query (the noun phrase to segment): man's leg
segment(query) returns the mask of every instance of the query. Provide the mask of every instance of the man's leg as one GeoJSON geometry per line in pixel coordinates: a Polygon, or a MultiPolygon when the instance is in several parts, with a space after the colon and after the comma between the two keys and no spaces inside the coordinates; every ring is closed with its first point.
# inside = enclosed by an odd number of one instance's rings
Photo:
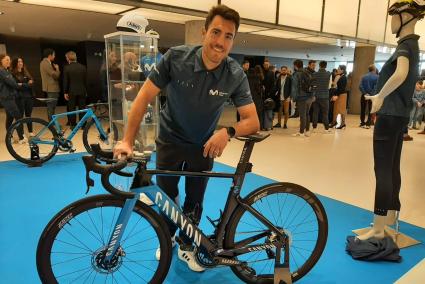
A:
{"type": "Polygon", "coordinates": [[[361,124],[360,122],[360,127],[364,126],[365,124],[366,108],[366,102],[365,95],[363,94],[361,94],[361,109],[360,120],[361,124]]]}
{"type": "MultiPolygon", "coordinates": [[[[313,110],[313,122],[312,120],[313,129],[316,129],[317,127],[319,117],[320,107],[319,100],[317,100],[312,104],[313,110]]],[[[323,112],[322,115],[323,117],[323,112]]]]}
{"type": "MultiPolygon", "coordinates": [[[[203,204],[206,187],[208,182],[208,178],[192,177],[186,177],[185,184],[185,190],[186,196],[183,207],[183,213],[188,217],[189,217],[194,224],[199,225],[203,210],[203,204]]],[[[194,172],[207,171],[211,171],[213,166],[213,159],[203,157],[203,147],[186,147],[185,160],[187,161],[185,170],[194,172]]],[[[183,243],[191,246],[192,243],[184,232],[180,231],[180,238],[183,243]]]]}
{"type": "Polygon", "coordinates": [[[50,121],[52,120],[52,116],[55,114],[55,110],[57,103],[59,95],[59,93],[55,92],[48,92],[47,94],[47,98],[53,99],[55,99],[47,103],[47,109],[48,121],[50,121]]]}
{"type": "Polygon", "coordinates": [[[310,110],[312,105],[315,100],[314,97],[313,98],[309,98],[306,102],[306,131],[309,131],[310,127],[310,110]]]}
{"type": "Polygon", "coordinates": [[[322,120],[325,130],[328,130],[329,128],[329,122],[328,118],[329,108],[329,101],[326,99],[319,99],[318,102],[318,104],[321,110],[322,116],[322,120]]]}
{"type": "MultiPolygon", "coordinates": [[[[22,115],[17,105],[16,104],[15,99],[10,99],[6,100],[2,100],[1,102],[5,110],[6,114],[6,120],[5,122],[6,132],[11,125],[12,125],[13,121],[17,121],[17,120],[22,118],[22,115]]],[[[22,124],[17,130],[19,140],[21,140],[24,138],[23,133],[23,129],[22,124]]]]}
{"type": "MultiPolygon", "coordinates": [[[[156,142],[157,153],[156,164],[158,169],[165,170],[181,170],[183,163],[181,155],[182,153],[181,148],[174,144],[164,143],[158,140],[156,142]]],[[[157,185],[172,199],[176,201],[179,194],[178,184],[180,177],[178,176],[160,176],[156,176],[157,185]]],[[[163,217],[167,224],[171,235],[173,237],[178,227],[173,223],[164,214],[163,217]]]]}
{"type": "MultiPolygon", "coordinates": [[[[84,96],[77,96],[77,102],[78,110],[82,110],[85,109],[86,105],[86,97],[84,96]]],[[[78,116],[78,121],[82,121],[81,120],[85,114],[86,113],[79,113],[78,116]]]]}
{"type": "MultiPolygon", "coordinates": [[[[76,110],[76,105],[78,97],[74,96],[70,96],[68,102],[68,112],[71,112],[76,110]]],[[[68,120],[70,128],[71,127],[75,127],[76,125],[76,115],[74,114],[73,114],[68,115],[68,120]]]]}
{"type": "Polygon", "coordinates": [[[298,101],[297,104],[297,108],[299,112],[300,120],[300,122],[299,133],[303,134],[305,130],[307,121],[307,110],[306,101],[298,101]]]}
{"type": "Polygon", "coordinates": [[[274,125],[274,127],[281,127],[282,113],[284,105],[282,100],[281,99],[278,111],[278,120],[277,124],[274,125]]]}
{"type": "Polygon", "coordinates": [[[290,105],[290,101],[286,100],[285,100],[281,103],[283,103],[284,117],[284,128],[287,128],[287,122],[289,118],[289,111],[290,105]]]}

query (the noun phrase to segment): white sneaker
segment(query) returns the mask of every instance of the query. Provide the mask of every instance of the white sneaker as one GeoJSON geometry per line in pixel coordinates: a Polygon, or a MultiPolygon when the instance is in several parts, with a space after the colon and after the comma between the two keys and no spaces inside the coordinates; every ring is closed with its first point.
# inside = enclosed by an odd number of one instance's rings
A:
{"type": "Polygon", "coordinates": [[[305,137],[305,134],[303,133],[298,132],[294,134],[291,135],[294,137],[305,137]]]}
{"type": "Polygon", "coordinates": [[[307,131],[304,133],[305,137],[310,137],[311,136],[311,132],[309,131],[307,131]]]}
{"type": "Polygon", "coordinates": [[[195,250],[192,251],[188,250],[181,250],[179,246],[178,253],[178,255],[179,259],[187,263],[188,267],[193,271],[198,272],[202,272],[206,269],[200,265],[196,260],[195,254],[195,250]]]}
{"type": "MultiPolygon", "coordinates": [[[[160,260],[160,253],[161,251],[159,246],[156,251],[156,252],[155,256],[157,260],[160,260]]],[[[175,234],[171,239],[172,247],[173,248],[175,247],[176,243],[177,243],[175,238],[176,238],[175,234]]]]}
{"type": "Polygon", "coordinates": [[[145,195],[147,194],[141,193],[139,197],[139,200],[149,206],[152,206],[154,203],[145,195]]]}
{"type": "Polygon", "coordinates": [[[31,137],[35,136],[33,132],[30,132],[29,135],[31,137]]]}
{"type": "Polygon", "coordinates": [[[316,128],[312,128],[311,131],[311,133],[316,133],[317,131],[317,129],[316,128]]]}
{"type": "Polygon", "coordinates": [[[27,143],[28,142],[27,138],[23,137],[25,138],[19,140],[18,143],[18,144],[22,144],[20,145],[27,143]]]}

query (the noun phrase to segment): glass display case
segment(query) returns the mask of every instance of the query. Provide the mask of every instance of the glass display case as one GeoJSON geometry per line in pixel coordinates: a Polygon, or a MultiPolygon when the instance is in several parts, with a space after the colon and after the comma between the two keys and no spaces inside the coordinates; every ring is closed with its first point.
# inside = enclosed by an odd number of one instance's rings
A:
{"type": "MultiPolygon", "coordinates": [[[[105,35],[106,53],[106,65],[109,111],[111,126],[118,128],[118,140],[122,140],[125,127],[127,126],[129,112],[131,108],[132,104],[149,73],[155,69],[160,57],[158,50],[158,35],[143,34],[139,34],[128,32],[116,32],[105,35]]],[[[148,105],[146,113],[141,123],[134,145],[136,154],[155,150],[155,140],[158,134],[159,104],[158,96],[148,105]]]]}

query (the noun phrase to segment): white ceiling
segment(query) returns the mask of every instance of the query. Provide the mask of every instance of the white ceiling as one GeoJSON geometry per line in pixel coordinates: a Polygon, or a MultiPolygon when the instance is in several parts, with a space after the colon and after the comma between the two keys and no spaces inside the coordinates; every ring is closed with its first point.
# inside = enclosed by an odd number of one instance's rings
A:
{"type": "MultiPolygon", "coordinates": [[[[116,31],[114,27],[120,16],[118,15],[34,5],[5,1],[0,1],[0,9],[4,14],[0,16],[0,34],[28,37],[57,39],[77,41],[91,40],[96,41],[103,41],[103,35],[116,31]]],[[[353,59],[354,49],[345,46],[345,40],[340,43],[343,47],[336,46],[337,40],[333,38],[327,38],[279,30],[267,30],[254,26],[242,25],[234,46],[233,53],[240,53],[248,55],[263,55],[301,59],[312,58],[320,60],[337,61],[349,61],[353,59]],[[252,33],[243,33],[249,31],[252,33]]],[[[165,47],[184,44],[184,22],[189,20],[200,19],[199,17],[141,8],[144,15],[149,19],[150,24],[148,28],[154,28],[161,36],[160,45],[165,47]]],[[[377,60],[385,60],[389,54],[378,53],[377,60]]],[[[58,0],[44,0],[59,3],[63,2],[58,0]]]]}

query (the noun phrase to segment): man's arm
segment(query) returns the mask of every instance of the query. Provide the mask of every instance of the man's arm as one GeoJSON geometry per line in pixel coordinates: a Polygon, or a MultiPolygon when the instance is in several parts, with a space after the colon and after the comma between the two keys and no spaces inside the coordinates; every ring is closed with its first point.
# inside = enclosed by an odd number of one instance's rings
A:
{"type": "Polygon", "coordinates": [[[146,112],[147,106],[155,97],[161,90],[156,86],[153,83],[150,79],[147,79],[138,93],[138,94],[132,105],[128,118],[127,126],[125,130],[124,137],[121,143],[117,144],[114,148],[114,155],[119,156],[124,153],[131,156],[135,138],[141,122],[146,112]]]}
{"type": "MultiPolygon", "coordinates": [[[[246,135],[253,134],[259,131],[260,126],[254,102],[237,108],[237,110],[240,115],[240,121],[234,125],[235,131],[235,136],[242,136],[246,135]]],[[[205,157],[209,156],[211,158],[220,157],[222,154],[229,140],[229,136],[225,127],[219,130],[205,143],[203,155],[205,157]]]]}

